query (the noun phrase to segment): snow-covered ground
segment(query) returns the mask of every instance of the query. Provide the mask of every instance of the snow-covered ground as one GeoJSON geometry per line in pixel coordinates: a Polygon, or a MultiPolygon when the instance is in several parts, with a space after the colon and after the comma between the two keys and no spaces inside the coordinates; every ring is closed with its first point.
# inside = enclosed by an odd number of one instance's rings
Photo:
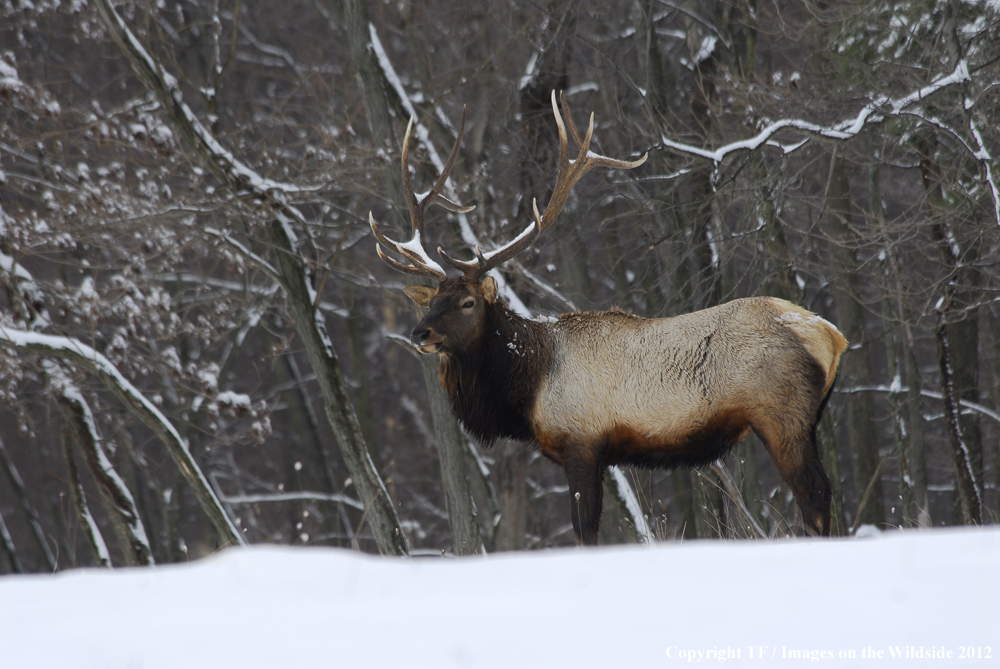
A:
{"type": "Polygon", "coordinates": [[[896,532],[868,539],[761,542],[708,542],[494,555],[484,559],[388,559],[337,550],[257,546],[232,550],[189,565],[107,571],[94,569],[39,576],[0,577],[0,667],[118,668],[275,667],[666,667],[727,661],[747,666],[821,664],[825,666],[997,666],[1000,655],[1000,529],[896,532]],[[944,654],[936,659],[905,658],[917,654],[944,654]]]}

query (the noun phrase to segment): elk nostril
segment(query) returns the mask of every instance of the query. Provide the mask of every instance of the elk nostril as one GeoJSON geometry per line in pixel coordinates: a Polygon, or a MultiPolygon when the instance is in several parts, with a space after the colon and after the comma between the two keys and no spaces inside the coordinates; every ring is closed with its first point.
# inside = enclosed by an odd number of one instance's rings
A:
{"type": "Polygon", "coordinates": [[[431,331],[429,328],[420,330],[414,329],[411,333],[411,342],[416,346],[420,346],[429,338],[431,331]]]}

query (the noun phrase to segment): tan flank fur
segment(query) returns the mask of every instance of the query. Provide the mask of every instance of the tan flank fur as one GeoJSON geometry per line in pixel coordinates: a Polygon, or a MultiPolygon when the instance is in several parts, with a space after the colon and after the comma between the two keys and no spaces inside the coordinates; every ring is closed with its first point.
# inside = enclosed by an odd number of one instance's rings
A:
{"type": "Polygon", "coordinates": [[[762,431],[772,431],[789,406],[805,403],[817,409],[833,381],[840,355],[847,346],[844,337],[825,320],[778,298],[750,298],[674,318],[650,320],[615,311],[565,315],[551,327],[555,353],[551,371],[542,382],[531,419],[540,433],[566,435],[574,441],[587,441],[627,429],[648,444],[669,445],[682,444],[691,434],[726,419],[743,435],[752,424],[762,431]],[[802,347],[822,370],[824,383],[820,390],[781,381],[795,376],[804,362],[799,351],[789,352],[789,345],[776,343],[774,335],[784,330],[793,332],[802,347]]]}

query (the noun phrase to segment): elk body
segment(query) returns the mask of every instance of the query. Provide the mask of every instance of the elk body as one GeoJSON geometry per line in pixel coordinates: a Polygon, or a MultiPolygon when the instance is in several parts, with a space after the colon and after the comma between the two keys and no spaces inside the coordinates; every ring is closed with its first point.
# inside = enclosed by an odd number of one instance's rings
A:
{"type": "MultiPolygon", "coordinates": [[[[458,142],[436,186],[419,202],[412,193],[406,167],[407,131],[403,155],[404,185],[416,234],[404,245],[383,237],[372,219],[372,229],[381,242],[414,263],[401,264],[378,250],[385,261],[399,270],[433,276],[438,286],[407,286],[407,295],[429,311],[412,332],[411,341],[421,352],[440,356],[440,379],[464,428],[487,445],[502,437],[533,442],[547,458],[563,467],[569,486],[572,522],[580,542],[596,545],[602,504],[602,477],[605,467],[621,464],[663,468],[706,465],[722,457],[752,429],[761,439],[800,506],[807,531],[823,535],[830,534],[830,484],[821,464],[815,431],[834,382],[839,358],[848,343],[835,327],[823,319],[787,301],[765,297],[741,299],[690,314],[664,319],[644,319],[619,310],[566,314],[553,322],[537,322],[512,313],[497,297],[497,283],[485,273],[525,249],[558,215],[574,183],[592,166],[631,168],[643,163],[616,161],[589,153],[594,117],[585,139],[581,140],[567,112],[570,130],[582,148],[576,161],[568,160],[566,131],[553,96],[553,107],[560,135],[560,168],[552,198],[543,216],[534,207],[535,221],[509,245],[469,262],[454,260],[438,249],[447,262],[464,273],[451,279],[420,247],[424,209],[434,202],[457,153],[458,142]]],[[[442,203],[453,210],[465,209],[450,200],[442,203]]]]}

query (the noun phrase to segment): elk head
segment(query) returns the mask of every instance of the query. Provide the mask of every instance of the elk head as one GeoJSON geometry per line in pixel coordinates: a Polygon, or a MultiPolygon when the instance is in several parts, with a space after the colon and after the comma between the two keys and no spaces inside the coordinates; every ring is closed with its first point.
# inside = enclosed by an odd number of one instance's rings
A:
{"type": "Polygon", "coordinates": [[[464,347],[475,346],[482,337],[486,320],[486,311],[495,303],[497,292],[496,281],[488,276],[480,281],[470,281],[460,277],[444,279],[436,288],[420,285],[407,286],[404,290],[412,300],[429,311],[411,333],[411,341],[422,353],[447,352],[458,346],[464,347]]]}
{"type": "Polygon", "coordinates": [[[414,121],[410,119],[404,139],[401,156],[403,187],[413,229],[413,237],[405,243],[396,242],[382,234],[370,212],[370,226],[378,241],[376,248],[380,258],[396,270],[407,273],[432,277],[438,286],[412,285],[405,288],[407,295],[419,305],[430,310],[411,333],[411,341],[423,353],[466,349],[475,345],[483,335],[488,311],[495,306],[498,285],[487,273],[528,249],[535,240],[559,216],[574,185],[593,167],[632,169],[644,163],[648,154],[635,161],[619,161],[590,152],[594,126],[593,112],[585,138],[581,138],[569,112],[565,97],[560,93],[560,99],[566,118],[565,124],[556,102],[556,94],[553,90],[551,100],[559,137],[559,164],[556,183],[544,213],[539,213],[536,199],[532,201],[534,220],[510,242],[492,251],[485,252],[477,245],[475,249],[476,259],[468,261],[454,259],[438,247],[437,251],[447,264],[463,273],[461,277],[449,278],[442,267],[430,258],[423,246],[425,211],[434,203],[451,211],[464,213],[473,210],[440,195],[457,156],[464,132],[465,114],[464,108],[457,140],[439,177],[429,192],[418,197],[414,194],[408,171],[408,149],[414,121]],[[580,149],[575,160],[569,159],[566,125],[580,149]],[[399,262],[384,254],[383,245],[404,257],[410,264],[399,262]]]}

